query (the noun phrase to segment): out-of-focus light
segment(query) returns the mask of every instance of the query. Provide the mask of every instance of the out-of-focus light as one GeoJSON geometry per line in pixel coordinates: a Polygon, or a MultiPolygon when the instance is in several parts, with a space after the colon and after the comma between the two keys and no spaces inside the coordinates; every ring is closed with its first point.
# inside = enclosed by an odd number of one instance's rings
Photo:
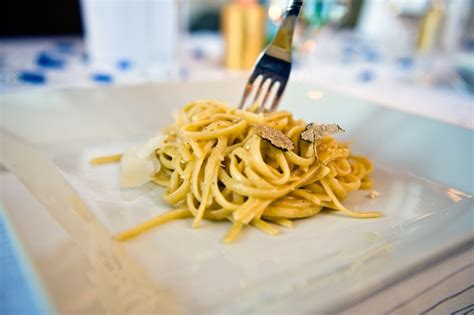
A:
{"type": "Polygon", "coordinates": [[[315,90],[310,90],[312,91],[308,91],[307,96],[312,99],[315,100],[319,100],[323,98],[324,94],[323,92],[315,90]]]}
{"type": "Polygon", "coordinates": [[[308,39],[304,41],[302,48],[305,53],[309,53],[314,51],[316,47],[316,43],[315,41],[311,39],[308,39]]]}
{"type": "Polygon", "coordinates": [[[268,11],[268,15],[272,22],[275,23],[279,21],[282,16],[282,8],[279,4],[275,3],[274,3],[270,5],[268,11]]]}
{"type": "Polygon", "coordinates": [[[348,11],[348,7],[344,5],[334,5],[334,6],[331,10],[330,16],[330,20],[335,21],[341,21],[348,11]]]}

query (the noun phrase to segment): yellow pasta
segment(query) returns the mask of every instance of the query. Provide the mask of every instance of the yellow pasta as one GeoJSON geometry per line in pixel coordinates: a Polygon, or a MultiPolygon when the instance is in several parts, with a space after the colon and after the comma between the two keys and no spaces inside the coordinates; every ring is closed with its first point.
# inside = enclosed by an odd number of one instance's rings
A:
{"type": "Polygon", "coordinates": [[[315,144],[303,140],[299,137],[306,125],[304,121],[294,119],[291,113],[283,111],[259,114],[251,110],[243,111],[216,101],[199,101],[187,104],[178,114],[175,124],[165,130],[162,144],[154,151],[162,166],[152,182],[165,187],[164,200],[178,209],[161,215],[119,235],[117,240],[124,240],[137,235],[152,227],[177,218],[194,217],[193,227],[198,227],[202,220],[226,220],[234,223],[223,241],[232,242],[246,226],[253,226],[271,235],[279,234],[277,225],[292,227],[292,220],[316,215],[326,208],[340,211],[348,216],[356,218],[373,218],[381,216],[380,212],[358,212],[346,208],[340,203],[351,191],[370,188],[372,183],[369,177],[373,166],[367,158],[351,155],[347,144],[340,143],[330,136],[325,136],[315,144]],[[280,131],[294,143],[294,149],[285,151],[276,147],[255,133],[255,124],[272,127],[280,131]]]}
{"type": "Polygon", "coordinates": [[[102,156],[94,158],[95,159],[90,160],[90,164],[93,165],[98,165],[116,162],[119,162],[121,159],[122,155],[120,154],[116,154],[114,155],[102,156]]]}
{"type": "Polygon", "coordinates": [[[129,239],[134,237],[152,228],[160,225],[175,219],[191,217],[193,215],[186,209],[178,209],[171,211],[160,216],[158,216],[139,225],[116,236],[116,239],[121,241],[129,239]]]}

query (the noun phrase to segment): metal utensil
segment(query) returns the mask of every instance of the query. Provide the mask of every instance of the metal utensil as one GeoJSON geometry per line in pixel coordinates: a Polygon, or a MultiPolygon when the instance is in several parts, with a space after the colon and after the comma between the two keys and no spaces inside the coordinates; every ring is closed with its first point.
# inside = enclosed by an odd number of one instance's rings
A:
{"type": "Polygon", "coordinates": [[[271,107],[266,109],[272,111],[276,109],[287,84],[291,69],[292,61],[292,40],[297,18],[304,0],[291,0],[288,6],[283,20],[276,35],[272,41],[259,56],[245,88],[240,104],[239,109],[243,109],[250,94],[251,94],[255,84],[257,87],[253,101],[250,105],[255,104],[264,94],[263,101],[260,102],[258,111],[260,112],[264,110],[271,94],[274,89],[277,89],[271,107]],[[257,80],[260,76],[261,80],[257,80]]]}

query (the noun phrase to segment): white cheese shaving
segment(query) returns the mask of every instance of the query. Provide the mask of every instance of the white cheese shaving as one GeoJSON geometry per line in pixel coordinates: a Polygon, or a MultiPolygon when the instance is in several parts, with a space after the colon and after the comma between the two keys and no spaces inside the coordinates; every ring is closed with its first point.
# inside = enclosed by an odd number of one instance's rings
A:
{"type": "Polygon", "coordinates": [[[150,139],[142,145],[130,148],[123,155],[121,159],[121,183],[122,187],[138,187],[150,181],[155,174],[160,171],[161,165],[157,158],[156,159],[155,151],[159,146],[163,138],[161,134],[150,139]]]}

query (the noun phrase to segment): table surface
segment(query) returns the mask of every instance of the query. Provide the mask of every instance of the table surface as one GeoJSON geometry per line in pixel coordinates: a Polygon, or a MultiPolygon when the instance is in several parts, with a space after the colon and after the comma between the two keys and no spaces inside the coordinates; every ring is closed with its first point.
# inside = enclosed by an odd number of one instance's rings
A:
{"type": "MultiPolygon", "coordinates": [[[[292,80],[302,80],[325,88],[368,99],[382,105],[425,116],[469,129],[474,129],[473,116],[474,104],[473,95],[468,92],[454,75],[446,60],[426,60],[408,56],[392,56],[381,48],[359,40],[352,35],[329,36],[325,38],[326,49],[299,53],[293,69],[292,80]]],[[[221,79],[236,74],[221,67],[223,47],[220,37],[214,34],[199,34],[186,38],[179,59],[171,72],[151,74],[134,66],[133,60],[123,60],[107,65],[94,65],[88,59],[81,38],[52,38],[0,40],[0,93],[20,92],[35,89],[51,89],[116,84],[133,84],[171,80],[212,80],[221,79]]],[[[431,266],[407,279],[393,285],[346,310],[345,314],[370,314],[443,313],[466,314],[474,311],[474,251],[472,247],[449,259],[431,266]]],[[[14,232],[0,210],[0,314],[45,314],[50,312],[39,294],[34,275],[29,268],[18,244],[14,232]]]]}

